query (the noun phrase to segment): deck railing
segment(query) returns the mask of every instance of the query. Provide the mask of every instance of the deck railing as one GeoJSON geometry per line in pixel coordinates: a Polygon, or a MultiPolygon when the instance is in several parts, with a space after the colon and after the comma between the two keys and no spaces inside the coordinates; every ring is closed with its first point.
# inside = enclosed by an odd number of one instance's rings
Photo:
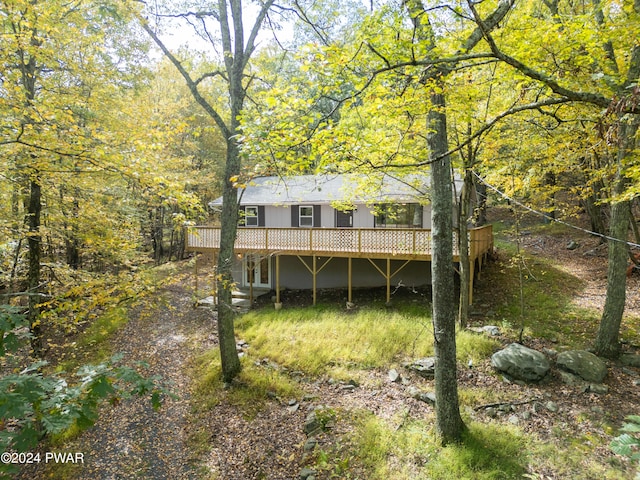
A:
{"type": "MultiPolygon", "coordinates": [[[[432,241],[431,230],[423,229],[340,228],[238,228],[235,249],[239,252],[275,252],[285,254],[336,256],[392,256],[421,258],[430,258],[432,251],[432,241]]],[[[187,249],[197,251],[219,249],[220,239],[220,227],[198,226],[189,228],[187,236],[187,249]]],[[[469,229],[470,255],[473,260],[486,252],[493,246],[492,227],[490,225],[469,229]]],[[[457,257],[457,232],[454,230],[454,257],[457,257]]]]}

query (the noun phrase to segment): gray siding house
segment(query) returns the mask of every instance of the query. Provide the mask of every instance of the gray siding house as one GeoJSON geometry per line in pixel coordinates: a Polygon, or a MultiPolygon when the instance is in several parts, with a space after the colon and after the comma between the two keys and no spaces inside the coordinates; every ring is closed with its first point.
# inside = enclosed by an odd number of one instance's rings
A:
{"type": "MultiPolygon", "coordinates": [[[[280,289],[311,289],[315,298],[317,288],[348,288],[350,302],[352,288],[386,286],[389,302],[391,286],[400,284],[418,287],[430,284],[431,238],[431,214],[428,191],[428,178],[420,175],[398,180],[388,175],[380,175],[363,180],[362,176],[336,174],[257,178],[238,191],[240,210],[240,223],[235,245],[236,259],[234,278],[238,287],[274,290],[278,304],[280,289]]],[[[193,251],[216,251],[219,244],[219,226],[200,226],[189,229],[187,248],[193,251]]],[[[492,246],[491,226],[470,230],[472,262],[474,266],[492,246]]],[[[222,198],[209,204],[214,209],[221,207],[222,198]]],[[[456,181],[456,192],[460,190],[462,181],[456,181]]]]}

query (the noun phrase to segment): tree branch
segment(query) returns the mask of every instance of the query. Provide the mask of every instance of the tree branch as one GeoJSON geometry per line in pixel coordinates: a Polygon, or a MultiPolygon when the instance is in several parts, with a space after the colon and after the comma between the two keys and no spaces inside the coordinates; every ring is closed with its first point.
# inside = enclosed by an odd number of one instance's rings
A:
{"type": "Polygon", "coordinates": [[[243,69],[245,68],[248,61],[256,47],[255,42],[260,30],[269,10],[273,4],[275,0],[268,0],[263,4],[254,24],[250,33],[245,50],[245,60],[243,65],[243,69]]]}
{"type": "Polygon", "coordinates": [[[526,76],[542,83],[552,90],[555,93],[573,101],[591,104],[606,108],[611,104],[611,99],[599,94],[584,92],[577,92],[564,87],[560,85],[553,79],[544,73],[537,71],[514,58],[501,51],[498,47],[490,32],[489,25],[484,22],[480,17],[472,1],[467,0],[468,5],[473,13],[475,21],[485,40],[488,44],[492,53],[496,58],[513,67],[526,76]]]}
{"type": "Polygon", "coordinates": [[[197,82],[194,81],[178,59],[173,55],[160,39],[155,32],[151,29],[146,20],[139,18],[143,28],[150,36],[162,51],[166,57],[170,60],[185,80],[194,98],[197,102],[209,115],[215,122],[221,130],[225,139],[229,138],[231,134],[229,129],[222,117],[200,93],[198,89],[198,83],[202,80],[202,76],[197,82]]]}

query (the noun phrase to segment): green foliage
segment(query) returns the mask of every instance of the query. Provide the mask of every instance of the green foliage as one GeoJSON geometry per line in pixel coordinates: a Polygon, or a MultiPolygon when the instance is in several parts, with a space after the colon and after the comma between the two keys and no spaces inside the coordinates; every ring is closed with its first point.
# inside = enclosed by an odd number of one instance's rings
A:
{"type": "Polygon", "coordinates": [[[23,227],[30,181],[37,181],[42,191],[42,225],[37,233],[48,238],[41,260],[52,265],[67,263],[74,269],[84,269],[102,272],[129,266],[141,261],[140,254],[156,246],[161,258],[180,253],[184,225],[204,218],[203,203],[215,193],[199,179],[203,164],[215,163],[213,152],[219,139],[210,137],[195,153],[189,141],[201,128],[183,101],[160,65],[152,82],[147,40],[137,31],[125,2],[80,0],[72,5],[58,0],[36,3],[23,0],[13,0],[0,6],[3,47],[0,57],[3,73],[0,113],[4,127],[0,133],[2,152],[0,160],[0,218],[7,219],[0,227],[0,287],[21,288],[25,276],[26,232],[23,227]],[[202,198],[194,192],[202,189],[202,198]]]}
{"type": "MultiPolygon", "coordinates": [[[[627,422],[620,428],[621,434],[612,440],[610,446],[611,450],[615,453],[629,458],[629,459],[640,467],[640,416],[636,415],[630,415],[626,417],[627,422]]],[[[636,479],[640,479],[640,472],[636,474],[636,479]]]]}
{"type": "MultiPolygon", "coordinates": [[[[146,377],[138,370],[147,367],[141,363],[137,369],[121,364],[122,355],[96,365],[82,365],[74,375],[66,376],[61,373],[46,376],[43,372],[44,361],[36,362],[19,371],[3,375],[0,380],[0,452],[26,452],[34,448],[44,436],[59,434],[72,427],[82,429],[93,425],[97,418],[99,405],[106,401],[115,403],[132,396],[149,396],[154,410],[159,408],[165,395],[169,394],[158,376],[146,377]]],[[[23,345],[18,340],[25,340],[26,322],[24,315],[15,308],[0,305],[0,344],[3,348],[2,357],[16,352],[23,345]]],[[[13,465],[4,462],[0,467],[0,474],[13,472],[13,465]]]]}
{"type": "Polygon", "coordinates": [[[28,324],[21,308],[4,304],[0,306],[0,357],[4,357],[9,352],[13,352],[17,351],[21,344],[28,336],[28,324]]]}

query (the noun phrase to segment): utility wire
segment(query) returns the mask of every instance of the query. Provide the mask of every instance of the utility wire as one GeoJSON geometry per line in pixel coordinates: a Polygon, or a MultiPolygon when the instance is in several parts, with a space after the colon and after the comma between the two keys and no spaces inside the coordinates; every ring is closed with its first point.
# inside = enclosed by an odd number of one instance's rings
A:
{"type": "Polygon", "coordinates": [[[545,218],[550,221],[562,224],[576,230],[611,241],[624,243],[631,247],[640,248],[640,244],[635,243],[619,239],[583,228],[555,218],[543,212],[534,209],[511,197],[504,192],[489,183],[476,172],[477,171],[472,170],[473,173],[479,181],[480,181],[486,186],[497,193],[502,197],[522,208],[534,214],[545,218]]]}

